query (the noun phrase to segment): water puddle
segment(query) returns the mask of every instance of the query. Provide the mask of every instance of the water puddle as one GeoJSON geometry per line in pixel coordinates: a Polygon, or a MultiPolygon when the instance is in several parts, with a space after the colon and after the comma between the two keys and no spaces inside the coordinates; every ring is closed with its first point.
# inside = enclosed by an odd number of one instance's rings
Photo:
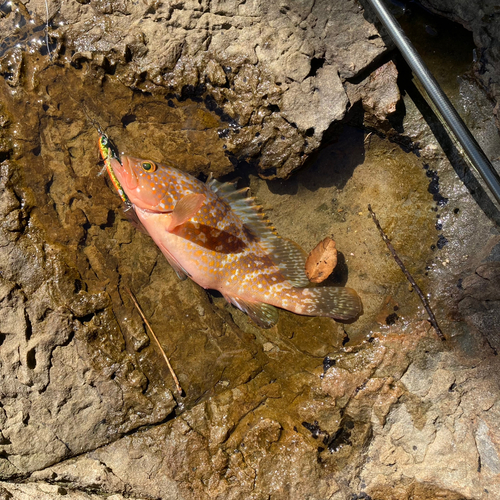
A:
{"type": "Polygon", "coordinates": [[[451,100],[455,100],[459,95],[459,78],[463,75],[470,72],[475,54],[475,47],[472,33],[460,25],[444,18],[434,15],[413,2],[408,2],[404,12],[397,16],[398,21],[408,37],[442,88],[451,100]]]}

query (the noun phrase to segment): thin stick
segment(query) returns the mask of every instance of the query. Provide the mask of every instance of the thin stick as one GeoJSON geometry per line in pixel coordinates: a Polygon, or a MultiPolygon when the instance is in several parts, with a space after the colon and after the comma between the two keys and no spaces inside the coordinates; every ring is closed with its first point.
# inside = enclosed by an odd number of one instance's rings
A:
{"type": "Polygon", "coordinates": [[[175,383],[178,394],[181,396],[184,394],[182,388],[165,352],[162,347],[158,339],[149,323],[144,314],[136,299],[130,289],[126,285],[125,288],[131,297],[142,318],[144,322],[148,328],[152,336],[159,348],[166,362],[175,383]]]}
{"type": "Polygon", "coordinates": [[[444,341],[446,339],[439,326],[429,303],[419,287],[403,263],[398,256],[394,248],[381,227],[377,218],[370,205],[368,205],[368,209],[374,222],[393,257],[420,298],[429,316],[430,322],[434,328],[439,338],[444,341]]]}

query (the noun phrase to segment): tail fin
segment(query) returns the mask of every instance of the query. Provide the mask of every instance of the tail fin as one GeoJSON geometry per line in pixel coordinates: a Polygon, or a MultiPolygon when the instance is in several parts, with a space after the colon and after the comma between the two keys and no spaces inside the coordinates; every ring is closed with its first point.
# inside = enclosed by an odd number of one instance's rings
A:
{"type": "Polygon", "coordinates": [[[362,313],[362,304],[357,292],[350,288],[340,287],[318,287],[312,288],[295,289],[296,293],[296,302],[284,308],[303,315],[331,317],[331,318],[343,320],[350,320],[355,318],[362,313]]]}

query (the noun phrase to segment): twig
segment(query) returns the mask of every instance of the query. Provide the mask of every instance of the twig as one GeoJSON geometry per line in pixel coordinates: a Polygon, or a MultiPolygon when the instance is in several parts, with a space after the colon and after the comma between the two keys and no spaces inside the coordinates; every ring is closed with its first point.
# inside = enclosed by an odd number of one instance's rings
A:
{"type": "Polygon", "coordinates": [[[400,259],[391,243],[381,227],[376,215],[373,211],[369,203],[368,209],[374,222],[393,257],[420,298],[429,316],[430,322],[434,328],[439,338],[444,341],[446,339],[439,326],[429,303],[419,287],[403,263],[400,259]]]}
{"type": "Polygon", "coordinates": [[[144,322],[148,328],[152,336],[159,348],[165,360],[170,371],[176,386],[177,391],[180,396],[183,396],[184,392],[174,371],[165,352],[162,347],[158,339],[149,323],[144,314],[136,299],[130,289],[126,285],[125,288],[131,297],[142,318],[144,322]]]}

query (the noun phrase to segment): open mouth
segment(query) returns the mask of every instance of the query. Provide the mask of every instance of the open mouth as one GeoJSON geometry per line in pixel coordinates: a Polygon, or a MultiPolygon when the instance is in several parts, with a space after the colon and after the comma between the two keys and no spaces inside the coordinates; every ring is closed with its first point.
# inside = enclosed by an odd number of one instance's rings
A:
{"type": "Polygon", "coordinates": [[[170,214],[174,211],[170,210],[162,210],[147,208],[140,208],[141,211],[148,214],[154,214],[158,215],[163,214],[163,215],[168,214],[170,214]]]}

